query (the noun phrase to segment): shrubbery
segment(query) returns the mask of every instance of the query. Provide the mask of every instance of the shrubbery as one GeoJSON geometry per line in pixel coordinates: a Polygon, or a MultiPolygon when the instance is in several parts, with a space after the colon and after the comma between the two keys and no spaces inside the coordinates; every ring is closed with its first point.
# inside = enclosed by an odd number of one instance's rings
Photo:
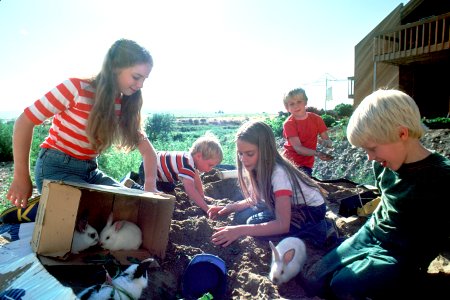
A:
{"type": "Polygon", "coordinates": [[[276,137],[282,137],[283,129],[283,124],[289,115],[288,113],[279,111],[278,116],[274,118],[266,118],[265,122],[271,127],[276,137]]]}
{"type": "Polygon", "coordinates": [[[12,161],[13,159],[12,148],[12,138],[14,123],[13,121],[11,121],[4,123],[0,122],[0,161],[12,161]]]}
{"type": "Polygon", "coordinates": [[[346,117],[350,117],[353,112],[353,106],[350,104],[346,104],[342,103],[335,106],[334,110],[339,118],[346,117]]]}
{"type": "Polygon", "coordinates": [[[428,128],[433,129],[446,129],[450,128],[450,118],[446,117],[440,117],[433,119],[429,119],[423,118],[422,120],[423,122],[428,128]]]}
{"type": "Polygon", "coordinates": [[[158,139],[163,139],[167,140],[175,125],[176,117],[172,114],[153,114],[152,116],[147,118],[145,122],[144,128],[147,135],[152,142],[158,139]]]}
{"type": "Polygon", "coordinates": [[[328,128],[333,126],[336,121],[336,118],[333,116],[329,114],[324,114],[321,116],[324,121],[325,124],[328,128]]]}

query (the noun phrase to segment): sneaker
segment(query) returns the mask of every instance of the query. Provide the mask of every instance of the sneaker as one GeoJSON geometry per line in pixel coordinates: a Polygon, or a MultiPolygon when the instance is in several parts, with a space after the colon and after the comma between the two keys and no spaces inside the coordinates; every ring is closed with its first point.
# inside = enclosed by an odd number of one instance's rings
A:
{"type": "Polygon", "coordinates": [[[144,184],[143,183],[138,173],[131,171],[130,170],[129,177],[131,179],[140,185],[144,184]]]}
{"type": "Polygon", "coordinates": [[[40,195],[29,200],[27,207],[23,208],[19,208],[14,206],[7,209],[3,211],[0,215],[0,223],[16,223],[33,222],[35,221],[40,199],[40,195]]]}
{"type": "Polygon", "coordinates": [[[144,187],[136,183],[133,179],[129,178],[128,178],[123,181],[122,184],[128,188],[135,189],[144,190],[144,187]]]}

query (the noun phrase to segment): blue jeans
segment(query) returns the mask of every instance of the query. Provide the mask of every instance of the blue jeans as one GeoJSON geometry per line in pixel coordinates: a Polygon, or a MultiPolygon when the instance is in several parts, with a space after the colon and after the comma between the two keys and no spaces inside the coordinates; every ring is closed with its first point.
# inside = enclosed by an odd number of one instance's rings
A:
{"type": "MultiPolygon", "coordinates": [[[[276,236],[278,239],[286,236],[296,236],[303,239],[308,239],[314,246],[321,247],[325,245],[327,237],[328,225],[325,219],[326,209],[326,205],[323,204],[315,207],[311,206],[305,206],[303,210],[306,217],[305,222],[301,225],[301,229],[296,227],[291,224],[290,229],[288,233],[276,236]]],[[[251,207],[235,213],[233,223],[238,224],[258,224],[275,220],[275,214],[269,209],[265,203],[259,202],[256,206],[251,207]]],[[[276,238],[273,236],[270,236],[261,238],[265,239],[271,239],[276,238]]]]}
{"type": "Polygon", "coordinates": [[[275,219],[274,213],[269,209],[265,203],[260,202],[255,206],[250,207],[243,210],[235,213],[233,220],[234,224],[258,224],[271,221],[275,219]]]}
{"type": "Polygon", "coordinates": [[[42,193],[43,179],[59,180],[67,182],[82,183],[105,185],[112,186],[122,187],[124,186],[114,179],[108,176],[98,169],[97,159],[83,160],[77,159],[58,150],[42,148],[39,153],[35,168],[35,181],[39,193],[42,193]]]}
{"type": "Polygon", "coordinates": [[[301,227],[299,228],[291,225],[289,235],[298,237],[302,239],[309,239],[314,246],[318,247],[322,247],[326,244],[327,234],[328,230],[332,225],[328,223],[325,217],[327,208],[325,203],[318,206],[302,206],[300,210],[302,211],[305,216],[305,220],[301,227]]]}

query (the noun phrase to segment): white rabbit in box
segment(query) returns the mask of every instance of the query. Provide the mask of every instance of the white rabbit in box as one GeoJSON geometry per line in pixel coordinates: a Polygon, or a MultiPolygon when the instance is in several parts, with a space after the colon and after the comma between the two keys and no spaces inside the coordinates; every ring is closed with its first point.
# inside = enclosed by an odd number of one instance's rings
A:
{"type": "Polygon", "coordinates": [[[135,224],[129,221],[124,220],[120,220],[113,223],[113,214],[111,213],[108,218],[106,225],[103,229],[100,234],[100,245],[105,249],[114,251],[119,250],[134,250],[138,249],[142,243],[142,232],[140,228],[135,224]]]}
{"type": "Polygon", "coordinates": [[[88,224],[88,212],[84,211],[81,215],[79,219],[77,220],[76,227],[74,231],[72,242],[71,253],[78,254],[79,252],[97,244],[98,244],[99,240],[99,236],[97,230],[88,224]]]}

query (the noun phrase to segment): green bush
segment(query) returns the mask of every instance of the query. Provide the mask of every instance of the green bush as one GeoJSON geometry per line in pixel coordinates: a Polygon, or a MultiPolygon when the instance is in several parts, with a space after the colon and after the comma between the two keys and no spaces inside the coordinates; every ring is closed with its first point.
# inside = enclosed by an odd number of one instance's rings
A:
{"type": "Polygon", "coordinates": [[[144,129],[149,139],[153,141],[157,139],[167,139],[169,135],[174,128],[176,119],[174,115],[170,114],[153,114],[152,116],[147,118],[145,122],[144,129]]]}
{"type": "Polygon", "coordinates": [[[266,118],[265,121],[272,129],[274,133],[275,137],[282,137],[283,129],[283,124],[289,115],[289,113],[283,112],[281,110],[275,118],[266,118]]]}
{"type": "Polygon", "coordinates": [[[353,106],[350,104],[346,104],[342,103],[335,106],[334,110],[339,118],[346,117],[350,117],[353,112],[353,106]]]}
{"type": "Polygon", "coordinates": [[[336,118],[333,116],[328,114],[324,114],[321,116],[324,121],[326,126],[328,127],[332,127],[335,122],[336,122],[336,118]]]}
{"type": "Polygon", "coordinates": [[[12,138],[13,132],[14,122],[10,121],[5,123],[1,122],[0,123],[0,161],[4,162],[8,162],[13,160],[12,147],[12,138]]]}
{"type": "MultiPolygon", "coordinates": [[[[9,121],[5,123],[0,123],[0,161],[8,162],[13,160],[12,138],[13,134],[14,121],[9,121]]],[[[48,122],[41,125],[35,126],[33,134],[33,139],[30,151],[30,164],[33,168],[37,156],[40,149],[40,145],[48,134],[49,128],[50,126],[48,122]]]]}
{"type": "Polygon", "coordinates": [[[423,118],[422,121],[428,128],[433,129],[446,129],[450,128],[450,118],[444,117],[437,117],[439,118],[429,119],[423,118]]]}
{"type": "Polygon", "coordinates": [[[338,120],[334,123],[332,128],[329,130],[331,135],[332,134],[335,136],[331,139],[334,140],[346,140],[346,131],[349,119],[349,117],[343,117],[342,119],[338,120]]]}

